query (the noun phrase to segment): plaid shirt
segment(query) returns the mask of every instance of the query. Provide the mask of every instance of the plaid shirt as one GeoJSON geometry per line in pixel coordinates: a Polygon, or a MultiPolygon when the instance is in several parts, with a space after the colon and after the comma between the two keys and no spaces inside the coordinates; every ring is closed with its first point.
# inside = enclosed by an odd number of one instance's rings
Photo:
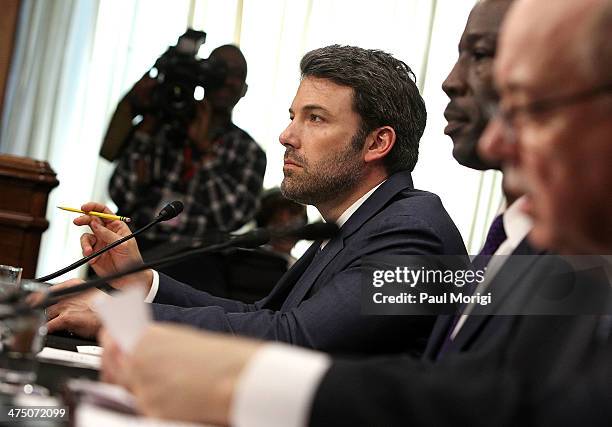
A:
{"type": "Polygon", "coordinates": [[[173,200],[181,200],[184,205],[184,212],[174,219],[160,224],[142,235],[151,240],[173,241],[187,237],[200,237],[205,230],[231,231],[241,227],[253,217],[257,209],[266,165],[265,153],[246,132],[231,123],[218,133],[219,137],[213,139],[212,157],[203,157],[184,137],[172,136],[169,126],[163,126],[152,136],[136,131],[128,143],[109,182],[109,194],[118,207],[118,214],[132,218],[134,227],[139,228],[153,220],[165,204],[173,200]]]}

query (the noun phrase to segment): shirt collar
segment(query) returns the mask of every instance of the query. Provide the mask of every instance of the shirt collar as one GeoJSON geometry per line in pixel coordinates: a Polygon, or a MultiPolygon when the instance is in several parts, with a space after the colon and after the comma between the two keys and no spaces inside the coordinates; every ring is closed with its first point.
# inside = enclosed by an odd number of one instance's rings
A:
{"type": "Polygon", "coordinates": [[[527,236],[533,225],[532,219],[521,210],[521,205],[525,202],[525,197],[523,196],[510,205],[503,214],[503,221],[504,227],[507,237],[507,241],[515,247],[527,236]]]}
{"type": "Polygon", "coordinates": [[[356,201],[342,213],[336,222],[337,226],[342,227],[355,212],[370,196],[379,186],[387,180],[380,183],[374,187],[366,193],[356,201]]]}
{"type": "MultiPolygon", "coordinates": [[[[336,222],[337,225],[340,229],[348,220],[358,209],[372,194],[376,189],[386,181],[386,179],[374,187],[366,193],[356,201],[342,213],[336,222]]],[[[329,241],[329,239],[325,239],[322,243],[320,248],[323,249],[329,241]]]]}

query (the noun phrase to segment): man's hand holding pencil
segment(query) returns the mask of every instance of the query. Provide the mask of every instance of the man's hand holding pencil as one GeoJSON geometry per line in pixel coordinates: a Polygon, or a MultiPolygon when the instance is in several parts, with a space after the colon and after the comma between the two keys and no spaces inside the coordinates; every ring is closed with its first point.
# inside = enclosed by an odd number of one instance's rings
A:
{"type": "MultiPolygon", "coordinates": [[[[73,224],[80,226],[90,226],[92,233],[84,233],[80,239],[83,256],[87,256],[97,250],[132,233],[124,221],[116,219],[110,219],[86,214],[75,218],[73,224]]],[[[135,239],[130,239],[107,252],[91,260],[90,264],[96,273],[101,276],[115,273],[137,263],[142,263],[142,258],[135,239]]],[[[133,284],[144,286],[148,291],[152,282],[152,272],[149,270],[111,282],[110,285],[118,289],[133,284]]],[[[81,210],[85,212],[98,212],[111,216],[115,215],[107,207],[102,204],[94,202],[89,202],[81,206],[81,210]]]]}

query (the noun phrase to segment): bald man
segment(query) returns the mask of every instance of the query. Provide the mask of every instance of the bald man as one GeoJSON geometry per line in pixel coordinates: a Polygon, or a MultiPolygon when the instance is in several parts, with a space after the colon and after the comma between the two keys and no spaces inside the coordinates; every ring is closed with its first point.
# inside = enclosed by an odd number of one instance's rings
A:
{"type": "MultiPolygon", "coordinates": [[[[534,225],[530,236],[537,245],[552,247],[566,254],[600,254],[608,270],[608,286],[612,275],[612,151],[612,79],[609,74],[612,67],[612,6],[611,0],[557,1],[554,9],[539,0],[520,1],[509,18],[500,41],[499,54],[495,69],[495,80],[501,96],[500,114],[492,121],[480,146],[483,157],[501,164],[512,188],[527,193],[522,209],[533,217],[534,225]]],[[[608,314],[599,316],[594,329],[584,329],[581,341],[575,340],[559,350],[560,355],[574,354],[573,363],[562,364],[556,362],[560,375],[539,394],[539,400],[530,402],[531,425],[547,426],[572,425],[610,425],[612,421],[610,398],[612,394],[612,345],[610,337],[612,318],[608,314]],[[588,342],[590,351],[580,354],[579,348],[588,342]]]]}
{"type": "Polygon", "coordinates": [[[496,65],[496,81],[502,96],[501,114],[492,124],[482,146],[483,154],[492,161],[504,162],[505,175],[510,176],[510,185],[514,190],[528,193],[523,208],[534,218],[533,241],[541,246],[555,247],[567,253],[609,253],[612,246],[612,169],[609,161],[612,157],[612,123],[610,119],[612,96],[610,20],[605,14],[595,15],[592,10],[600,6],[601,0],[585,0],[551,8],[535,1],[516,10],[500,43],[500,56],[496,65]],[[537,18],[546,14],[552,15],[542,25],[537,18]],[[571,7],[572,13],[565,11],[571,7]]]}

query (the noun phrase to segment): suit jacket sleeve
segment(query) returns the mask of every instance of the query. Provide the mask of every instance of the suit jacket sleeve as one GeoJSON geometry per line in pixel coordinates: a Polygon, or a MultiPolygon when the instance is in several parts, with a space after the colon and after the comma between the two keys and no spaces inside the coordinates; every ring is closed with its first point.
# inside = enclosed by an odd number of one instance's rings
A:
{"type": "Polygon", "coordinates": [[[275,340],[332,352],[352,352],[363,353],[389,351],[421,350],[434,322],[434,316],[366,316],[361,314],[361,296],[360,281],[368,271],[361,263],[361,257],[369,255],[404,255],[449,253],[438,233],[421,219],[403,215],[394,215],[383,220],[370,222],[344,246],[340,260],[334,259],[326,269],[335,271],[327,281],[325,270],[313,288],[311,294],[295,307],[284,311],[262,309],[262,301],[249,305],[215,298],[205,293],[183,288],[177,294],[175,286],[166,287],[167,281],[160,278],[160,292],[155,301],[185,306],[154,305],[154,317],[159,320],[183,323],[210,330],[228,332],[270,340],[275,340]],[[411,340],[397,339],[400,334],[411,334],[411,340]],[[164,293],[166,288],[172,295],[164,293]],[[413,348],[407,348],[408,341],[413,348]],[[336,260],[340,265],[332,265],[336,260]]]}
{"type": "Polygon", "coordinates": [[[201,307],[215,306],[230,312],[242,312],[255,310],[257,305],[243,303],[239,301],[225,298],[217,297],[207,292],[198,290],[186,284],[179,282],[164,274],[159,273],[159,288],[152,304],[154,315],[159,314],[162,318],[155,317],[159,320],[169,320],[162,317],[164,309],[160,310],[160,306],[201,307]]]}
{"type": "Polygon", "coordinates": [[[539,399],[533,401],[531,407],[535,422],[531,424],[545,427],[585,425],[594,426],[609,426],[612,422],[612,407],[609,402],[612,395],[612,365],[610,361],[612,357],[612,343],[608,342],[607,348],[594,352],[595,356],[580,369],[574,370],[569,375],[549,386],[539,399]]]}
{"type": "Polygon", "coordinates": [[[466,425],[473,426],[498,425],[503,426],[526,425],[544,426],[573,425],[609,425],[612,414],[609,403],[612,377],[612,344],[601,345],[600,316],[563,316],[545,315],[541,316],[499,316],[494,324],[497,334],[487,337],[486,342],[465,352],[452,354],[436,363],[408,358],[381,359],[358,362],[354,361],[336,360],[325,375],[316,393],[311,410],[310,425],[397,425],[420,426],[466,425]]]}
{"type": "Polygon", "coordinates": [[[483,365],[483,360],[468,356],[458,357],[452,362],[433,365],[416,359],[407,358],[370,359],[366,361],[335,360],[318,387],[311,408],[309,426],[396,425],[417,426],[454,426],[458,425],[481,426],[507,426],[522,425],[545,426],[609,426],[612,419],[612,409],[609,403],[612,392],[612,368],[610,361],[612,346],[609,342],[605,350],[590,350],[588,359],[562,376],[536,379],[522,371],[505,367],[492,368],[483,365]]]}
{"type": "Polygon", "coordinates": [[[423,364],[420,360],[406,358],[392,358],[361,361],[336,360],[325,375],[315,395],[311,410],[309,425],[314,426],[396,425],[417,426],[442,426],[465,425],[475,426],[514,425],[510,420],[519,412],[517,398],[518,381],[512,374],[494,370],[483,370],[475,364],[470,367],[462,366],[460,370],[449,366],[423,364]]]}

